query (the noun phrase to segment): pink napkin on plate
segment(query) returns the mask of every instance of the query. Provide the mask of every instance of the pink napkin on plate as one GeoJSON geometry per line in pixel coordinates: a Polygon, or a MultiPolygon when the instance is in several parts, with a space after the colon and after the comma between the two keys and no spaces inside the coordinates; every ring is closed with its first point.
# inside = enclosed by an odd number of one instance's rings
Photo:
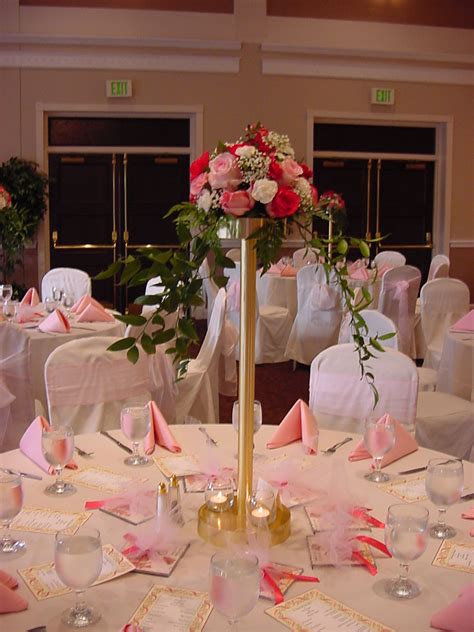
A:
{"type": "Polygon", "coordinates": [[[316,454],[317,450],[318,428],[316,419],[313,413],[302,399],[298,399],[287,414],[273,434],[266,446],[269,449],[281,447],[297,440],[301,439],[306,452],[310,454],[316,454]]]}
{"type": "Polygon", "coordinates": [[[474,332],[474,309],[473,309],[456,322],[449,330],[453,332],[467,333],[474,332]]]}
{"type": "Polygon", "coordinates": [[[77,300],[71,309],[71,312],[80,314],[87,306],[92,304],[99,308],[103,308],[103,306],[95,299],[89,295],[84,295],[79,299],[77,300]]]}
{"type": "Polygon", "coordinates": [[[33,321],[38,319],[43,315],[39,312],[35,311],[35,309],[28,305],[24,305],[20,304],[18,307],[15,319],[16,323],[25,323],[33,321]]]}
{"type": "Polygon", "coordinates": [[[268,273],[277,274],[281,274],[282,271],[285,266],[281,261],[278,261],[278,262],[271,265],[268,271],[268,273]]]}
{"type": "Polygon", "coordinates": [[[114,322],[115,320],[113,316],[105,310],[102,306],[98,307],[94,304],[91,303],[84,308],[82,312],[80,312],[76,320],[78,322],[114,322]]]}
{"type": "MultiPolygon", "coordinates": [[[[395,440],[394,447],[382,458],[381,468],[407,455],[412,453],[418,449],[418,444],[414,438],[398,421],[394,420],[395,432],[395,440]]],[[[372,458],[366,448],[362,439],[352,452],[348,456],[348,461],[355,461],[372,458]]],[[[391,419],[390,415],[384,414],[377,423],[383,423],[387,419],[391,419]]]]}
{"type": "Polygon", "coordinates": [[[18,583],[15,578],[4,571],[0,570],[0,614],[17,612],[22,611],[28,608],[28,602],[20,595],[13,591],[18,587],[18,583]]]}
{"type": "MultiPolygon", "coordinates": [[[[42,416],[40,415],[34,419],[21,438],[19,443],[20,451],[43,470],[49,474],[54,474],[56,470],[46,460],[42,452],[42,431],[50,428],[50,423],[42,416]]],[[[70,469],[78,469],[77,465],[73,460],[65,466],[70,469]]]]}
{"type": "Polygon", "coordinates": [[[44,320],[39,324],[38,329],[44,332],[51,333],[70,333],[71,327],[69,321],[65,315],[58,309],[56,309],[44,320]]]}
{"type": "Polygon", "coordinates": [[[472,632],[474,629],[474,582],[462,588],[457,598],[450,604],[433,615],[430,622],[430,626],[434,628],[451,632],[472,632]]]}
{"type": "Polygon", "coordinates": [[[154,401],[150,401],[148,405],[150,413],[150,431],[144,441],[145,451],[147,455],[153,453],[156,444],[157,444],[173,452],[181,452],[181,448],[172,433],[167,423],[160,410],[154,401]]]}
{"type": "Polygon", "coordinates": [[[27,290],[27,291],[20,303],[20,306],[26,306],[35,307],[40,303],[40,299],[36,288],[32,287],[27,290]]]}
{"type": "Polygon", "coordinates": [[[369,280],[370,276],[369,271],[364,267],[358,267],[350,272],[350,279],[357,280],[369,280]]]}
{"type": "Polygon", "coordinates": [[[297,269],[290,265],[286,265],[282,270],[281,272],[281,276],[284,277],[296,277],[297,273],[297,269]]]}

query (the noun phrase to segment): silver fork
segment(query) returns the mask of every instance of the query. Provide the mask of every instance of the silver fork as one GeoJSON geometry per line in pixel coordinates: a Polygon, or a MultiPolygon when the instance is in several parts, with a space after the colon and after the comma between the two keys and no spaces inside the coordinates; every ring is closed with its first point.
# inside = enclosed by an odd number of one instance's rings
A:
{"type": "Polygon", "coordinates": [[[323,454],[333,454],[337,449],[341,447],[345,444],[351,441],[352,441],[352,437],[346,437],[345,439],[335,444],[329,448],[325,450],[322,450],[323,454]]]}
{"type": "Polygon", "coordinates": [[[204,435],[205,435],[207,443],[216,446],[218,445],[216,441],[211,437],[207,431],[204,426],[200,425],[198,429],[204,435]]]}

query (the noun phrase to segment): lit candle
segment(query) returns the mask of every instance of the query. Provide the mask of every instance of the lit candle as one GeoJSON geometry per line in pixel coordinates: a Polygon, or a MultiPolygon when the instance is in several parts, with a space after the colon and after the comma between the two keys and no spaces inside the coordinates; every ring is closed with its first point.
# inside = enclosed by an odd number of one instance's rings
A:
{"type": "Polygon", "coordinates": [[[221,505],[227,502],[228,498],[226,494],[225,494],[221,491],[220,490],[217,494],[213,495],[209,498],[209,502],[212,504],[217,505],[221,505]]]}
{"type": "Polygon", "coordinates": [[[259,506],[251,511],[251,514],[254,519],[258,521],[263,520],[268,520],[270,515],[270,510],[263,506],[259,506]]]}

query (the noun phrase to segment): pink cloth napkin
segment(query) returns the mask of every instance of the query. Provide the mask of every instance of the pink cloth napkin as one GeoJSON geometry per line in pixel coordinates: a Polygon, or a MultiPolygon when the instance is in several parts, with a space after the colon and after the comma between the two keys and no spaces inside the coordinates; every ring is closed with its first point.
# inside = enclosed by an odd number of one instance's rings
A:
{"type": "Polygon", "coordinates": [[[378,278],[381,278],[385,273],[393,268],[394,267],[388,264],[383,264],[377,267],[378,278]]]}
{"type": "Polygon", "coordinates": [[[105,310],[102,306],[98,307],[94,304],[91,303],[84,308],[82,312],[80,312],[77,318],[77,322],[114,322],[115,320],[113,316],[105,310]]]}
{"type": "Polygon", "coordinates": [[[42,321],[38,327],[38,329],[44,332],[63,333],[70,333],[71,327],[69,321],[65,315],[59,309],[55,309],[46,319],[42,321]]]}
{"type": "Polygon", "coordinates": [[[137,625],[132,623],[128,623],[121,628],[120,632],[142,632],[142,628],[141,628],[137,625]]]}
{"type": "Polygon", "coordinates": [[[4,571],[0,570],[0,614],[16,612],[22,611],[28,608],[28,602],[20,595],[13,591],[18,587],[18,583],[15,578],[4,571]]]}
{"type": "Polygon", "coordinates": [[[294,267],[290,265],[286,265],[282,270],[281,272],[281,276],[284,277],[296,277],[297,273],[297,271],[294,267]]]}
{"type": "MultiPolygon", "coordinates": [[[[31,460],[43,470],[49,474],[54,474],[56,470],[46,460],[42,452],[42,431],[50,428],[50,423],[42,416],[40,415],[34,419],[21,438],[19,446],[21,452],[31,460]]],[[[78,469],[77,465],[73,460],[65,466],[70,469],[78,469]]]]}
{"type": "Polygon", "coordinates": [[[99,308],[103,308],[103,306],[95,299],[89,295],[84,295],[79,299],[78,299],[71,309],[71,312],[80,314],[87,306],[92,304],[99,308]]]}
{"type": "Polygon", "coordinates": [[[17,310],[17,313],[15,319],[17,323],[26,323],[38,319],[43,315],[39,312],[35,311],[35,309],[28,305],[20,305],[17,310]]]}
{"type": "Polygon", "coordinates": [[[150,413],[150,431],[144,441],[145,450],[146,454],[150,454],[154,451],[156,443],[157,444],[173,452],[181,452],[181,448],[172,433],[166,421],[158,407],[154,401],[150,401],[148,405],[150,413]]]}
{"type": "Polygon", "coordinates": [[[318,427],[316,419],[313,413],[302,399],[298,399],[287,414],[273,434],[266,446],[268,449],[277,448],[288,444],[294,441],[301,439],[307,453],[317,454],[318,427]]]}
{"type": "Polygon", "coordinates": [[[277,274],[281,274],[282,271],[285,266],[284,265],[281,261],[271,265],[268,271],[270,273],[277,274]]]}
{"type": "Polygon", "coordinates": [[[474,332],[474,309],[473,309],[454,324],[450,329],[453,332],[474,332]]]}
{"type": "MultiPolygon", "coordinates": [[[[418,449],[418,444],[414,438],[398,421],[394,420],[395,432],[395,440],[394,447],[382,458],[381,468],[415,451],[418,449]]],[[[362,439],[352,452],[348,456],[348,461],[355,461],[372,458],[366,448],[362,439]]],[[[387,419],[391,419],[390,415],[386,414],[377,423],[383,423],[387,419]]]]}
{"type": "MultiPolygon", "coordinates": [[[[472,506],[466,511],[461,514],[461,517],[465,519],[474,520],[474,506],[472,506]]],[[[474,538],[474,528],[470,530],[470,536],[474,538]]]]}
{"type": "Polygon", "coordinates": [[[456,600],[432,616],[430,626],[437,629],[453,632],[472,632],[474,629],[474,582],[462,588],[456,600]]]}
{"type": "Polygon", "coordinates": [[[40,299],[37,291],[34,287],[30,287],[27,291],[20,303],[20,306],[26,306],[35,307],[40,303],[40,299]]]}
{"type": "Polygon", "coordinates": [[[364,267],[358,267],[350,272],[350,278],[354,280],[369,280],[370,276],[369,271],[364,267]]]}

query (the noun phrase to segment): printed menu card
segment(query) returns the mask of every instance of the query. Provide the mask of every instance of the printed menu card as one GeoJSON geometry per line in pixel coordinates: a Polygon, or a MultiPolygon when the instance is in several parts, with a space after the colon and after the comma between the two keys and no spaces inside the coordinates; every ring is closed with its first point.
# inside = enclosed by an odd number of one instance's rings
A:
{"type": "Polygon", "coordinates": [[[406,502],[413,502],[425,500],[427,499],[425,484],[425,474],[413,477],[399,478],[392,481],[379,485],[379,488],[388,493],[393,495],[406,502]]]}
{"type": "Polygon", "coordinates": [[[474,571],[474,543],[461,542],[457,542],[449,540],[444,540],[441,545],[432,563],[433,565],[465,572],[472,574],[474,571]]]}
{"type": "Polygon", "coordinates": [[[63,530],[66,534],[73,535],[91,516],[91,512],[74,512],[54,510],[47,508],[40,508],[25,506],[20,513],[11,523],[11,528],[15,530],[40,533],[53,534],[63,530]]]}
{"type": "Polygon", "coordinates": [[[100,467],[88,467],[90,468],[81,469],[68,476],[67,480],[72,483],[93,489],[110,493],[117,494],[130,487],[134,483],[141,482],[124,474],[100,467]]]}
{"type": "Polygon", "coordinates": [[[163,473],[165,477],[170,478],[173,474],[178,477],[192,475],[200,473],[200,467],[194,456],[185,454],[180,454],[178,455],[160,457],[154,456],[153,458],[156,464],[163,473]]]}
{"type": "Polygon", "coordinates": [[[266,610],[267,614],[295,632],[333,632],[337,629],[342,629],[346,632],[395,632],[393,629],[364,615],[317,590],[313,589],[299,596],[266,610]]]}
{"type": "Polygon", "coordinates": [[[212,610],[212,606],[209,601],[207,593],[185,589],[171,587],[167,586],[155,585],[150,590],[134,614],[129,623],[139,625],[142,632],[153,632],[159,629],[168,632],[201,632],[212,610]]]}

